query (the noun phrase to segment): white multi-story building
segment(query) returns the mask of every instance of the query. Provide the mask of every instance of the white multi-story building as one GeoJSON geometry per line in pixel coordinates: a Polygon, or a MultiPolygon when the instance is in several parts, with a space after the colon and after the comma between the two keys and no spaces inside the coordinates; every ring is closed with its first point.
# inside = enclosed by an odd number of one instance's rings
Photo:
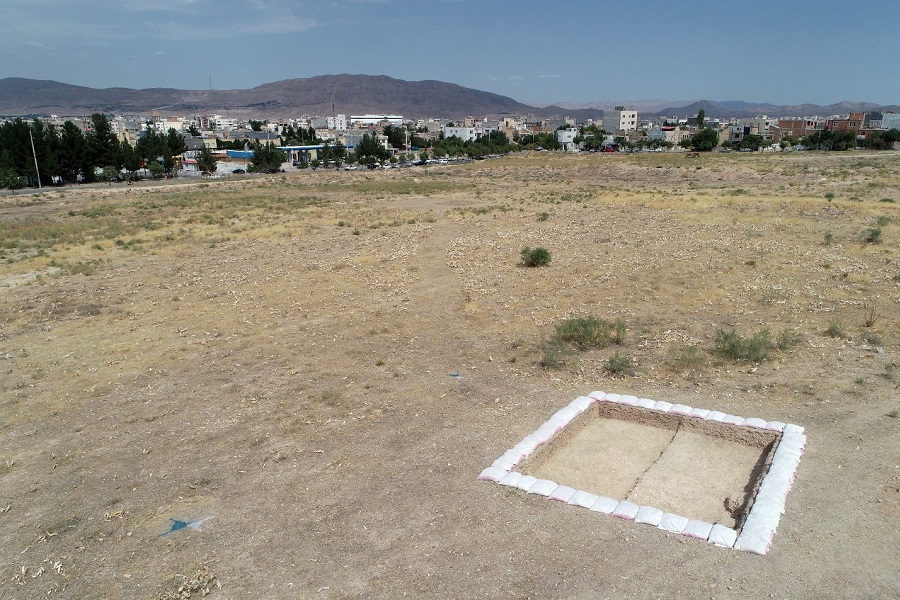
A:
{"type": "Polygon", "coordinates": [[[351,124],[367,126],[365,125],[378,125],[384,123],[396,126],[399,126],[403,124],[403,117],[400,115],[373,115],[351,115],[351,124]]]}
{"type": "Polygon", "coordinates": [[[563,148],[564,151],[571,152],[576,152],[578,148],[574,141],[579,134],[579,130],[575,127],[567,127],[569,128],[556,130],[556,134],[557,140],[563,148]]]}
{"type": "Polygon", "coordinates": [[[884,112],[882,116],[882,123],[881,127],[886,130],[896,129],[900,130],[900,113],[884,112]]]}
{"type": "Polygon", "coordinates": [[[338,114],[331,117],[326,117],[326,122],[328,129],[340,131],[344,131],[347,130],[347,120],[345,114],[338,114]]]}
{"type": "Polygon", "coordinates": [[[628,110],[623,106],[616,106],[614,110],[604,110],[603,119],[603,129],[608,132],[613,133],[620,131],[637,131],[638,121],[637,111],[628,110]]]}
{"type": "Polygon", "coordinates": [[[456,137],[460,138],[464,142],[469,141],[473,141],[476,139],[479,132],[475,127],[467,127],[445,126],[442,129],[445,138],[456,137]]]}

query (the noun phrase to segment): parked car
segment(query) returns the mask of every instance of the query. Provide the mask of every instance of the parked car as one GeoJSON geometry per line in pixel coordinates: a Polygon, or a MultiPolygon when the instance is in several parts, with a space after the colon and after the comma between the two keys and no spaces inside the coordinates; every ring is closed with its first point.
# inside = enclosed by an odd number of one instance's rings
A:
{"type": "Polygon", "coordinates": [[[241,168],[237,168],[232,171],[232,174],[238,175],[245,174],[246,172],[246,170],[241,168]]]}

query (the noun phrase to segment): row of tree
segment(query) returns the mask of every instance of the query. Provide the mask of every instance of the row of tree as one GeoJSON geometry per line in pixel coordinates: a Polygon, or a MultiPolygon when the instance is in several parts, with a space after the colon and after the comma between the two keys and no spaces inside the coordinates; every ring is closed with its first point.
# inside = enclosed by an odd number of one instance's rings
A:
{"type": "Polygon", "coordinates": [[[152,176],[170,175],[176,164],[175,157],[183,153],[187,147],[183,136],[172,128],[164,135],[151,128],[132,146],[126,141],[121,141],[115,133],[109,120],[104,114],[96,113],[91,116],[88,132],[83,131],[71,121],[66,121],[61,128],[36,119],[29,124],[18,118],[0,125],[0,170],[4,182],[13,182],[9,187],[15,187],[14,179],[21,183],[46,184],[82,181],[93,182],[99,178],[116,179],[123,170],[132,178],[140,169],[147,169],[152,176]]]}

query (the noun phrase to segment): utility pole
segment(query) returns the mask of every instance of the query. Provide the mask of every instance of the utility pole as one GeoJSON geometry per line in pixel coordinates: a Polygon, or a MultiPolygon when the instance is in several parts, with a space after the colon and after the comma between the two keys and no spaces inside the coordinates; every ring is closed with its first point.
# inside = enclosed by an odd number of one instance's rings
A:
{"type": "Polygon", "coordinates": [[[35,167],[37,176],[38,185],[39,189],[43,189],[42,188],[38,166],[32,131],[29,128],[29,134],[34,160],[35,167]]]}

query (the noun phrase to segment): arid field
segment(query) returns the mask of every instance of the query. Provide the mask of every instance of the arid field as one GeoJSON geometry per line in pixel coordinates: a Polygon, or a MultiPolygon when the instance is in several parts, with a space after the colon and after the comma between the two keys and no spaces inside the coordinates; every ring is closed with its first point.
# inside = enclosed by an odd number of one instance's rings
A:
{"type": "Polygon", "coordinates": [[[202,182],[63,189],[0,198],[0,600],[35,598],[109,599],[230,598],[894,598],[900,588],[900,153],[852,153],[765,155],[522,155],[464,164],[372,172],[316,171],[202,182]],[[481,470],[569,401],[596,389],[804,425],[809,442],[768,556],[737,552],[475,479],[481,470]],[[584,317],[625,322],[621,343],[579,350],[555,341],[558,323],[584,317]],[[519,264],[523,247],[548,249],[550,265],[529,268],[519,264]],[[751,358],[727,353],[744,342],[756,342],[751,358]]]}

